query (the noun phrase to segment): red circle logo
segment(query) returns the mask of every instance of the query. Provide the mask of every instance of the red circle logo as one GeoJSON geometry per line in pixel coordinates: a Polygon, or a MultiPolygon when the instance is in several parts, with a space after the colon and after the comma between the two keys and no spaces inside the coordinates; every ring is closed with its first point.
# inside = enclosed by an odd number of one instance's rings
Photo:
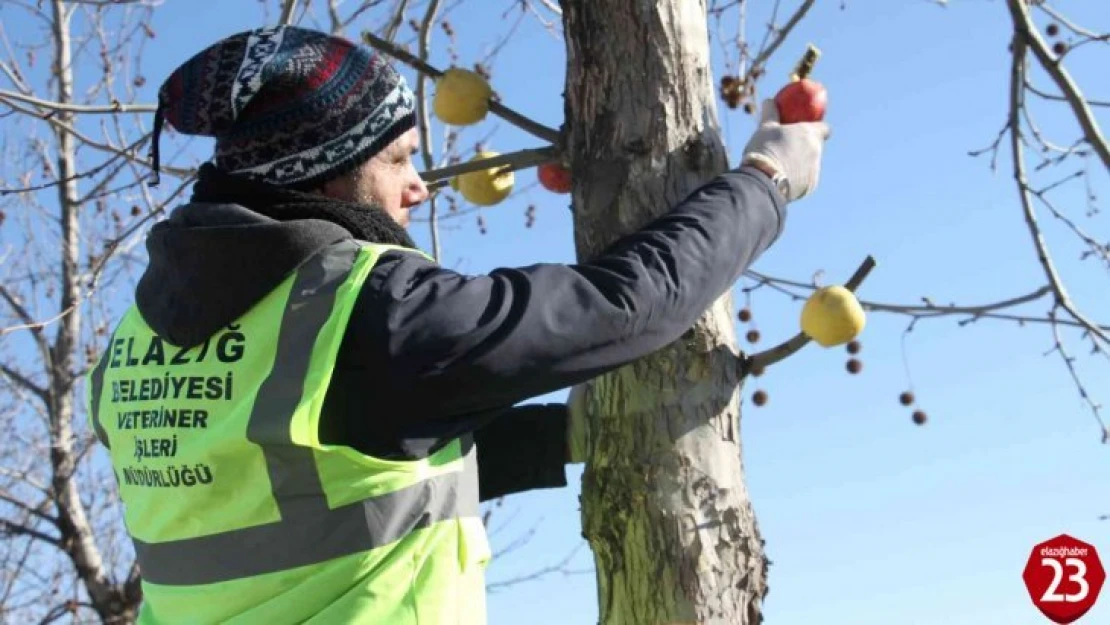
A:
{"type": "Polygon", "coordinates": [[[1094,546],[1065,534],[1062,534],[1033,547],[1022,576],[1033,603],[1044,615],[1056,623],[1064,625],[1074,622],[1084,615],[1094,606],[1106,578],[1106,573],[1094,546]]]}

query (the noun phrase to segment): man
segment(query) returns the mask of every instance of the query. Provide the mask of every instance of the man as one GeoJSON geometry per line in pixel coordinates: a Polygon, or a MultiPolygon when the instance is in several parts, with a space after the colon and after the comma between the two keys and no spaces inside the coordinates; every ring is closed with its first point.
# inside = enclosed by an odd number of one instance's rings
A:
{"type": "Polygon", "coordinates": [[[110,451],[144,583],[141,623],[387,623],[393,625],[485,622],[483,570],[490,552],[478,513],[478,501],[531,489],[565,486],[564,465],[583,459],[566,405],[513,406],[531,397],[578,384],[640,358],[677,339],[782,232],[786,205],[815,189],[826,128],[823,123],[778,125],[771,105],[745,150],[745,165],[708,182],[670,212],[612,246],[598,258],[575,265],[539,264],[468,277],[438,266],[416,249],[403,227],[428,193],[410,159],[417,148],[413,95],[398,74],[373,53],[342,39],[295,27],[242,32],[212,45],[176,69],[160,89],[156,131],[166,121],[180,133],[215,137],[215,159],[202,167],[191,200],[152,228],[147,240],[149,264],[89,384],[90,423],[110,451]]]}

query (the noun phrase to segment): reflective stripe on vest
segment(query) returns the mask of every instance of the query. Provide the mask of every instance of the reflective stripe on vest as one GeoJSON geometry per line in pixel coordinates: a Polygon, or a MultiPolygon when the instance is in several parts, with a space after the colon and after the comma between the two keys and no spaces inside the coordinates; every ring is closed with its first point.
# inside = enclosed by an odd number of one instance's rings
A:
{"type": "MultiPolygon", "coordinates": [[[[461,551],[473,551],[478,559],[488,558],[484,535],[474,536],[475,521],[480,529],[476,453],[470,436],[456,441],[439,455],[449,459],[434,467],[410,463],[420,469],[408,485],[332,507],[329,503],[320,454],[335,453],[322,446],[295,441],[294,413],[305,411],[304,396],[323,328],[338,308],[337,293],[343,290],[344,298],[355,298],[362,280],[352,286],[352,272],[361,254],[372,256],[371,264],[377,260],[381,246],[368,251],[352,241],[334,245],[309,259],[295,274],[281,313],[271,368],[254,390],[236,388],[236,394],[256,390],[246,425],[246,439],[258,446],[264,458],[270,493],[278,511],[277,520],[224,531],[204,532],[188,538],[148,540],[132,535],[143,583],[182,587],[216,584],[313,565],[391,545],[418,530],[456,519],[469,521],[461,525],[461,551]]],[[[90,376],[88,387],[90,422],[99,439],[110,448],[112,428],[104,428],[101,412],[112,403],[105,401],[105,381],[119,343],[113,337],[110,347],[90,376]]],[[[118,478],[127,457],[120,451],[113,454],[118,478]]],[[[177,491],[166,488],[160,496],[173,497],[177,491]]],[[[202,513],[197,522],[202,525],[207,522],[202,513]]],[[[311,408],[318,414],[319,404],[311,408]]]]}
{"type": "MultiPolygon", "coordinates": [[[[328,510],[322,492],[307,496],[302,505],[283,500],[281,522],[190,539],[153,544],[134,540],[137,558],[145,580],[164,585],[187,585],[212,583],[288,569],[357,553],[393,543],[414,530],[424,528],[435,522],[463,517],[475,517],[479,514],[477,484],[473,463],[474,449],[472,444],[466,458],[467,468],[463,474],[450,473],[425,480],[405,489],[338,508],[328,510]],[[287,545],[288,549],[279,551],[263,548],[272,545],[287,545]],[[397,514],[401,511],[420,511],[419,516],[397,514]]],[[[314,464],[289,468],[290,480],[309,479],[318,481],[314,464]]]]}

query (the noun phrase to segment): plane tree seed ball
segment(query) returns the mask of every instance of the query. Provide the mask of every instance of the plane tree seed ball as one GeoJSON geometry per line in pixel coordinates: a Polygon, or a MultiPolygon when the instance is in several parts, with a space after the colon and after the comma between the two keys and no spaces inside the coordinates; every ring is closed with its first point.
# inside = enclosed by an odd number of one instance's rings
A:
{"type": "Polygon", "coordinates": [[[752,399],[753,403],[757,406],[761,406],[765,405],[768,399],[768,396],[766,392],[762,390],[758,390],[753,393],[752,399]]]}

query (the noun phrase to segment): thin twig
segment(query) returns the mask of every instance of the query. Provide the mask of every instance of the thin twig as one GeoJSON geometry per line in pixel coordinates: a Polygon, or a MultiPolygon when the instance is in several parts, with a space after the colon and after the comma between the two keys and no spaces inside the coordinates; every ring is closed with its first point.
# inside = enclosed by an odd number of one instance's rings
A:
{"type": "MultiPolygon", "coordinates": [[[[407,10],[408,0],[399,0],[398,5],[392,16],[390,21],[387,25],[383,32],[386,40],[392,41],[395,39],[400,28],[404,23],[405,14],[407,10]]],[[[423,53],[421,58],[427,58],[423,53]]]]}
{"type": "Polygon", "coordinates": [[[5,490],[0,489],[0,501],[3,501],[41,520],[49,523],[53,525],[57,525],[57,518],[43,511],[50,506],[51,500],[48,498],[37,506],[32,506],[26,503],[5,490]]]}
{"type": "Polygon", "coordinates": [[[568,568],[568,566],[583,545],[579,543],[562,560],[555,564],[547,566],[526,574],[488,583],[486,589],[490,592],[496,592],[508,587],[531,581],[535,581],[551,574],[558,573],[565,575],[576,575],[588,573],[592,570],[577,570],[568,568]]]}
{"type": "MultiPolygon", "coordinates": [[[[95,176],[126,155],[125,153],[132,152],[147,140],[143,137],[98,165],[88,170],[42,184],[11,189],[0,189],[0,197],[11,194],[18,194],[42,190],[60,185],[65,183],[95,176]]],[[[115,176],[115,172],[101,181],[106,182],[115,176]]],[[[126,165],[126,161],[120,166],[126,165]]]]}
{"type": "MultiPolygon", "coordinates": [[[[786,39],[795,26],[800,22],[815,3],[816,0],[805,0],[798,8],[781,29],[777,29],[776,36],[771,40],[769,44],[764,46],[758,54],[751,62],[750,68],[753,70],[759,70],[786,39]]],[[[774,28],[773,24],[769,28],[774,28]]]]}
{"type": "Polygon", "coordinates": [[[293,23],[294,15],[297,5],[297,0],[285,0],[279,20],[279,24],[284,25],[290,25],[293,23]]]}
{"type": "Polygon", "coordinates": [[[538,0],[539,3],[547,9],[557,15],[562,16],[562,10],[560,6],[558,6],[554,0],[538,0]]]}
{"type": "MultiPolygon", "coordinates": [[[[80,141],[86,146],[108,153],[121,156],[133,162],[148,167],[152,166],[150,161],[134,153],[127,148],[119,148],[115,146],[97,141],[78,130],[71,125],[57,119],[55,115],[47,113],[41,113],[19,106],[8,100],[6,104],[16,110],[31,117],[42,119],[58,130],[64,131],[80,141]]],[[[161,172],[180,178],[185,178],[194,174],[195,170],[162,165],[161,172]]],[[[146,133],[136,145],[150,138],[150,133],[146,133]]]]}
{"type": "Polygon", "coordinates": [[[0,518],[0,535],[15,536],[23,535],[60,548],[61,544],[59,539],[32,528],[13,522],[9,520],[0,518]]]}
{"type": "Polygon", "coordinates": [[[35,395],[45,403],[49,398],[48,391],[44,387],[40,386],[16,370],[0,362],[0,374],[11,379],[14,383],[35,395]]]}
{"type": "MultiPolygon", "coordinates": [[[[1074,358],[1065,350],[1058,324],[1053,324],[1053,335],[1055,343],[1052,351],[1059,353],[1082,399],[1091,411],[1099,426],[1102,443],[1107,443],[1110,438],[1110,433],[1102,417],[1101,412],[1102,407],[1094,401],[1079,375],[1074,362],[1074,358]]],[[[1058,307],[1054,307],[1049,316],[1055,319],[1058,307]]]]}
{"type": "Polygon", "coordinates": [[[107,105],[85,105],[62,103],[55,102],[23,94],[9,90],[0,89],[0,101],[7,100],[14,100],[34,105],[41,108],[74,113],[91,114],[147,113],[156,111],[156,106],[147,104],[124,104],[117,101],[107,105]]]}
{"type": "MultiPolygon", "coordinates": [[[[1043,286],[1029,293],[985,304],[943,306],[932,303],[935,298],[921,297],[927,304],[917,305],[885,303],[862,299],[860,301],[863,307],[881,311],[926,316],[935,315],[982,314],[1034,301],[1051,292],[1051,287],[1043,286]]],[[[745,274],[760,283],[775,284],[804,289],[814,290],[818,287],[814,284],[772,276],[753,270],[748,270],[745,274]]],[[[749,287],[744,290],[752,290],[757,287],[749,287]]]]}
{"type": "MultiPolygon", "coordinates": [[[[427,85],[430,78],[425,74],[421,73],[417,80],[416,96],[419,103],[421,120],[419,131],[422,157],[425,171],[430,170],[434,167],[433,149],[431,133],[431,115],[429,111],[429,101],[427,95],[427,85]]],[[[419,36],[419,58],[426,62],[430,54],[431,31],[440,5],[440,0],[430,0],[420,27],[419,36]]],[[[438,263],[441,257],[438,223],[438,194],[433,193],[429,199],[429,224],[433,258],[438,263]]]]}
{"type": "MultiPolygon", "coordinates": [[[[46,367],[52,366],[52,352],[41,325],[36,325],[33,317],[21,301],[4,286],[0,283],[0,299],[5,300],[15,313],[18,319],[22,322],[22,326],[17,326],[18,329],[29,329],[46,367]]],[[[0,328],[0,337],[13,330],[9,328],[0,328]]]]}
{"type": "MultiPolygon", "coordinates": [[[[1026,86],[1029,91],[1045,99],[1055,101],[1068,102],[1067,98],[1061,95],[1051,94],[1037,87],[1027,80],[1026,86]]],[[[1110,101],[1093,99],[1086,100],[1088,105],[1098,107],[1110,107],[1110,101]]]]}
{"type": "MultiPolygon", "coordinates": [[[[28,330],[37,337],[42,337],[42,333],[46,327],[65,319],[76,311],[80,305],[92,297],[97,291],[99,280],[109,261],[125,240],[131,237],[145,224],[164,212],[164,208],[187,188],[193,182],[193,178],[187,178],[159,205],[158,210],[153,210],[130,226],[116,237],[103,242],[104,251],[87,273],[83,274],[77,282],[89,284],[87,288],[73,303],[49,318],[36,320],[23,308],[16,309],[23,323],[18,325],[0,328],[0,337],[17,331],[28,330]]],[[[0,284],[0,298],[7,300],[13,308],[18,305],[18,301],[0,284]]],[[[47,358],[51,352],[43,337],[38,339],[47,358]]]]}
{"type": "MultiPolygon", "coordinates": [[[[1047,192],[1060,184],[1056,183],[1042,190],[1030,190],[1033,194],[1057,219],[1065,224],[1070,231],[1088,247],[1088,251],[1084,252],[1083,258],[1093,255],[1098,257],[1110,267],[1110,244],[1104,244],[1096,240],[1088,234],[1073,220],[1056,207],[1055,203],[1046,197],[1047,192]]],[[[1078,175],[1070,175],[1061,182],[1074,179],[1078,175]]]]}
{"type": "Polygon", "coordinates": [[[1046,2],[1035,2],[1036,7],[1081,37],[1092,39],[1097,39],[1103,36],[1083,28],[1069,19],[1064,15],[1055,10],[1053,7],[1046,2]]]}

